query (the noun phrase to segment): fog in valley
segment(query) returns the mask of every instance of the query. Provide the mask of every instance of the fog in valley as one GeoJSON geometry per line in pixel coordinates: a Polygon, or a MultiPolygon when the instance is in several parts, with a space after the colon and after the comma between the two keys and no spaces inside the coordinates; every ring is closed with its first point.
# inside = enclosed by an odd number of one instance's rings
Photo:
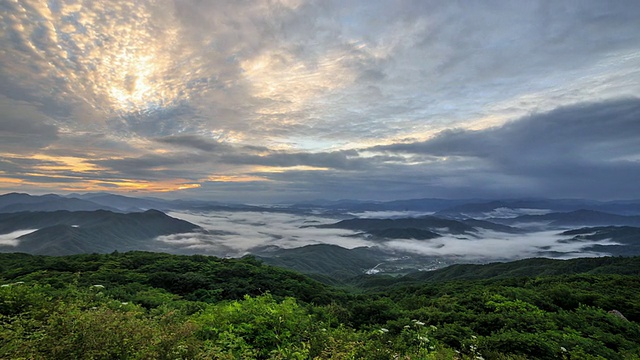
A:
{"type": "MultiPolygon", "coordinates": [[[[455,235],[445,234],[441,237],[428,240],[396,239],[384,240],[374,240],[363,232],[341,229],[317,228],[312,226],[335,223],[338,219],[330,217],[268,212],[217,212],[192,213],[180,212],[169,212],[170,216],[189,221],[204,228],[208,233],[187,233],[156,237],[159,251],[186,253],[200,253],[220,256],[235,257],[262,250],[266,247],[293,248],[314,244],[334,244],[345,248],[368,247],[377,247],[390,253],[406,253],[424,256],[454,257],[459,261],[486,261],[519,259],[533,257],[568,258],[603,256],[607,254],[584,250],[594,245],[616,245],[609,240],[593,241],[569,242],[570,236],[563,236],[559,230],[550,230],[530,232],[523,234],[511,234],[481,229],[472,234],[455,235]]],[[[389,216],[398,217],[399,213],[395,212],[389,216]]]]}
{"type": "Polygon", "coordinates": [[[36,229],[30,229],[28,230],[21,230],[12,232],[5,234],[0,234],[0,245],[12,246],[16,246],[20,241],[18,238],[21,236],[23,236],[31,233],[37,231],[36,229]]]}
{"type": "Polygon", "coordinates": [[[357,233],[349,230],[316,228],[308,226],[315,225],[333,223],[336,219],[315,216],[305,216],[283,213],[261,212],[223,212],[191,213],[169,212],[170,216],[185,220],[198,225],[205,229],[209,233],[186,233],[161,236],[156,239],[162,251],[173,251],[178,250],[191,253],[203,253],[221,256],[241,256],[258,247],[273,246],[284,248],[292,248],[312,244],[333,244],[348,248],[374,245],[360,237],[351,237],[357,233]]]}

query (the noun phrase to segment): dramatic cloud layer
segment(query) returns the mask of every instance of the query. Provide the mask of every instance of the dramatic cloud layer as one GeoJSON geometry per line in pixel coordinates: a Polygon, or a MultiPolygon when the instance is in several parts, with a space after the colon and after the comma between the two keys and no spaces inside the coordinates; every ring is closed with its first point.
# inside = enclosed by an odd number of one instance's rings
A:
{"type": "Polygon", "coordinates": [[[390,2],[313,0],[242,1],[146,0],[111,3],[85,0],[6,0],[0,6],[0,191],[58,192],[87,191],[140,192],[158,195],[255,202],[347,197],[377,199],[436,197],[546,196],[616,198],[639,197],[636,185],[640,179],[640,99],[640,5],[635,1],[551,1],[463,3],[407,0],[390,2]]]}
{"type": "MultiPolygon", "coordinates": [[[[640,98],[591,104],[583,104],[560,108],[547,113],[531,115],[503,125],[480,130],[455,129],[443,131],[427,141],[379,146],[374,149],[392,153],[404,153],[416,156],[431,156],[440,159],[453,158],[452,162],[464,162],[475,165],[479,170],[500,174],[505,180],[505,191],[514,190],[524,195],[527,191],[554,196],[609,198],[619,196],[638,196],[636,184],[640,176],[640,98]]],[[[474,182],[475,174],[470,174],[467,179],[474,182]]]]}

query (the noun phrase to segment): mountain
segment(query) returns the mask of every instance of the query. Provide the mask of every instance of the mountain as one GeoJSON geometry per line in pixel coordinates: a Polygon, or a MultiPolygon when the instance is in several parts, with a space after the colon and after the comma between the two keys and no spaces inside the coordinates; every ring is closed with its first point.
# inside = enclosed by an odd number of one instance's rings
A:
{"type": "Polygon", "coordinates": [[[171,208],[171,202],[163,199],[151,199],[130,197],[106,193],[88,193],[86,194],[70,194],[68,197],[76,198],[86,200],[103,206],[117,209],[123,211],[142,211],[150,209],[164,210],[171,208]]]}
{"type": "Polygon", "coordinates": [[[384,202],[370,201],[346,200],[333,201],[317,200],[311,202],[295,204],[288,206],[293,209],[322,209],[340,212],[388,211],[405,211],[428,212],[433,212],[449,208],[458,205],[464,204],[475,200],[465,199],[447,199],[425,198],[419,199],[397,200],[384,202]]]}
{"type": "Polygon", "coordinates": [[[483,219],[490,217],[514,217],[527,214],[541,214],[551,212],[568,212],[583,209],[613,213],[621,215],[640,215],[640,200],[610,201],[605,202],[582,199],[501,199],[497,200],[422,198],[390,201],[373,201],[341,200],[335,201],[319,200],[289,205],[290,209],[323,209],[328,212],[344,213],[349,212],[403,211],[424,212],[435,212],[434,216],[458,219],[472,218],[483,219]]]}
{"type": "Polygon", "coordinates": [[[320,244],[316,244],[290,249],[280,249],[262,252],[258,252],[255,256],[267,264],[295,270],[305,274],[318,274],[328,276],[337,279],[344,279],[363,274],[367,271],[386,259],[389,255],[375,248],[363,248],[347,249],[336,245],[320,244]]]}
{"type": "Polygon", "coordinates": [[[501,218],[509,218],[529,214],[543,214],[551,211],[550,209],[557,209],[557,204],[553,204],[546,202],[542,202],[538,201],[534,203],[526,201],[489,201],[491,202],[473,203],[467,203],[439,211],[433,215],[436,216],[454,219],[466,219],[470,218],[477,219],[484,219],[492,217],[501,218]]]}
{"type": "Polygon", "coordinates": [[[0,245],[0,252],[16,251],[34,254],[61,255],[84,253],[102,253],[115,251],[140,250],[151,250],[158,247],[151,240],[159,236],[186,232],[201,231],[200,227],[186,221],[173,218],[157,210],[150,210],[140,213],[118,213],[102,210],[90,212],[71,212],[67,211],[45,212],[28,212],[0,214],[0,233],[5,234],[20,230],[31,229],[39,229],[31,233],[18,237],[19,242],[17,246],[0,245]]]}
{"type": "Polygon", "coordinates": [[[168,200],[157,198],[151,198],[145,197],[141,198],[118,195],[107,193],[91,193],[79,194],[75,193],[67,195],[67,198],[76,198],[95,203],[105,207],[114,208],[126,212],[137,212],[151,209],[155,209],[165,211],[169,210],[218,211],[282,211],[280,210],[263,207],[239,204],[229,204],[212,201],[190,200],[168,200]]]}
{"type": "Polygon", "coordinates": [[[472,235],[478,232],[477,228],[503,232],[518,233],[522,231],[506,225],[477,220],[460,221],[429,216],[424,216],[413,218],[382,219],[366,218],[356,218],[343,220],[333,224],[316,225],[313,227],[326,228],[335,228],[364,231],[374,236],[390,238],[400,238],[429,239],[434,238],[443,233],[458,235],[464,234],[468,235],[472,235]],[[411,237],[412,234],[418,237],[411,237]]]}
{"type": "Polygon", "coordinates": [[[348,249],[336,245],[322,244],[316,244],[290,249],[274,248],[255,249],[251,253],[267,264],[287,268],[303,273],[325,283],[336,284],[366,274],[373,274],[382,273],[394,276],[402,275],[419,270],[431,270],[454,264],[456,259],[450,259],[440,256],[428,256],[397,250],[384,249],[377,247],[360,247],[348,249]]]}
{"type": "Polygon", "coordinates": [[[436,238],[441,236],[434,232],[428,230],[413,228],[387,228],[383,229],[373,229],[366,231],[375,238],[386,239],[407,239],[426,240],[436,238]]]}
{"type": "Polygon", "coordinates": [[[252,258],[226,259],[204,256],[184,256],[138,252],[55,257],[0,253],[0,313],[2,317],[0,359],[33,359],[220,358],[221,353],[230,358],[292,358],[286,354],[303,354],[295,358],[332,359],[459,359],[637,359],[640,352],[640,302],[640,258],[612,258],[553,261],[539,259],[481,266],[460,266],[398,278],[364,275],[358,278],[361,284],[340,288],[325,286],[300,274],[266,265],[252,258]]]}
{"type": "Polygon", "coordinates": [[[590,227],[566,231],[561,234],[575,237],[567,241],[578,241],[576,242],[599,240],[608,241],[609,244],[594,245],[585,249],[591,251],[608,253],[615,256],[640,256],[640,228],[636,227],[622,226],[608,226],[604,227],[590,227]]]}
{"type": "Polygon", "coordinates": [[[506,219],[489,219],[490,221],[506,225],[525,224],[544,224],[543,226],[547,228],[561,228],[581,226],[640,226],[640,216],[627,216],[582,209],[576,211],[560,213],[552,213],[541,215],[525,215],[514,218],[506,219]]]}
{"type": "Polygon", "coordinates": [[[73,198],[68,198],[53,194],[36,196],[20,193],[9,193],[0,196],[0,213],[5,213],[29,211],[56,211],[60,210],[77,211],[94,211],[100,209],[114,211],[118,210],[112,207],[99,204],[91,201],[73,198]]]}
{"type": "Polygon", "coordinates": [[[500,232],[514,234],[518,234],[526,232],[521,229],[514,227],[501,224],[494,223],[489,221],[472,219],[465,219],[459,221],[473,227],[478,228],[500,232]]]}
{"type": "Polygon", "coordinates": [[[589,200],[571,199],[509,199],[502,200],[479,202],[469,202],[441,210],[433,214],[436,216],[457,219],[473,218],[477,219],[496,218],[513,218],[523,215],[542,215],[553,212],[571,212],[579,210],[587,210],[612,213],[620,215],[640,215],[640,200],[618,201],[601,202],[589,200]]]}
{"type": "Polygon", "coordinates": [[[455,220],[443,219],[430,216],[414,218],[387,219],[366,219],[356,218],[343,220],[333,224],[317,225],[314,227],[325,228],[335,228],[366,231],[377,231],[391,229],[417,229],[434,231],[434,229],[445,230],[450,233],[455,234],[463,234],[476,231],[476,229],[470,226],[455,220]]]}

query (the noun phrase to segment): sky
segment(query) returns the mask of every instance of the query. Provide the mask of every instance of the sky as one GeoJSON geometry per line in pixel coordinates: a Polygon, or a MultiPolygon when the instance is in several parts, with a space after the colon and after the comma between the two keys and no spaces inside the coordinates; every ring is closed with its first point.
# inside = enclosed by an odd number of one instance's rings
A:
{"type": "Polygon", "coordinates": [[[497,198],[516,197],[587,198],[603,200],[640,198],[640,35],[640,2],[635,0],[523,1],[333,1],[279,0],[259,1],[147,0],[128,1],[56,0],[0,0],[0,192],[57,193],[105,191],[127,195],[262,203],[320,199],[497,198]]]}

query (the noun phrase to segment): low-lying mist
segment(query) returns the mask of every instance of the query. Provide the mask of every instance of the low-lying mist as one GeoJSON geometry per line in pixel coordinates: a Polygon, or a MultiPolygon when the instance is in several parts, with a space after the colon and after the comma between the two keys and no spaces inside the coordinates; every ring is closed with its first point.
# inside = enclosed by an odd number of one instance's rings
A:
{"type": "Polygon", "coordinates": [[[424,256],[456,257],[462,261],[472,261],[511,260],[534,257],[569,258],[603,256],[607,254],[586,250],[594,245],[616,245],[608,240],[592,241],[568,241],[571,237],[561,235],[556,231],[539,231],[522,234],[510,234],[486,230],[480,230],[472,235],[455,235],[444,234],[439,238],[428,240],[393,239],[385,241],[373,240],[360,232],[350,230],[309,227],[315,225],[334,223],[337,219],[328,217],[266,212],[223,212],[198,213],[170,212],[171,216],[189,221],[206,229],[209,233],[188,233],[158,237],[159,251],[187,253],[199,253],[230,257],[241,256],[266,247],[294,248],[312,244],[332,244],[347,248],[370,246],[376,246],[391,253],[408,253],[424,256]]]}
{"type": "Polygon", "coordinates": [[[20,237],[31,233],[37,231],[37,229],[29,229],[27,230],[20,230],[5,234],[0,234],[0,246],[17,246],[21,240],[17,239],[20,237]]]}
{"type": "Polygon", "coordinates": [[[332,218],[314,216],[267,212],[221,212],[199,213],[169,212],[168,215],[194,223],[207,230],[209,234],[199,233],[185,233],[158,237],[157,240],[185,252],[214,254],[220,256],[240,256],[249,253],[251,249],[275,246],[282,248],[293,248],[313,244],[333,244],[348,248],[376,245],[362,237],[354,236],[358,233],[349,230],[317,228],[309,226],[331,223],[337,221],[332,218]]]}

